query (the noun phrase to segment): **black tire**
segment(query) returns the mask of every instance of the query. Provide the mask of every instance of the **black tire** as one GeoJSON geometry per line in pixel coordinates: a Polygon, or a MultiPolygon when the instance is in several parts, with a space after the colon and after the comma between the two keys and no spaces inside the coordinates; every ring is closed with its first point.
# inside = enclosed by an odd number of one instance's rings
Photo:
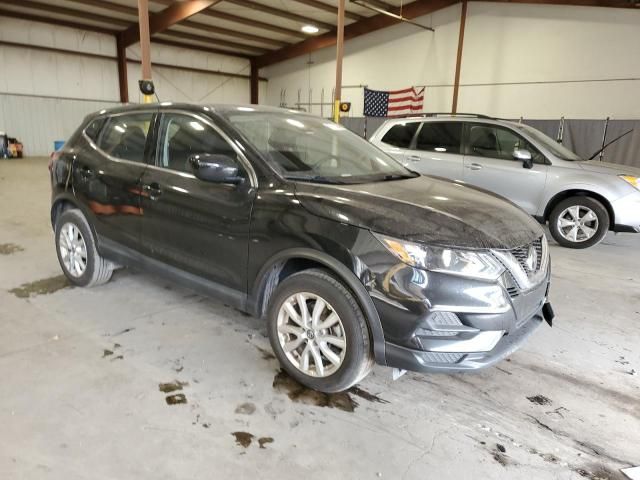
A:
{"type": "Polygon", "coordinates": [[[357,301],[349,289],[338,280],[326,271],[319,269],[310,269],[292,275],[284,280],[275,291],[269,303],[268,312],[268,334],[273,349],[281,365],[288,374],[301,384],[315,390],[328,393],[340,392],[346,390],[367,376],[373,365],[373,359],[370,336],[365,318],[357,301]],[[334,311],[339,317],[344,329],[346,348],[342,362],[335,372],[325,377],[318,377],[306,374],[300,370],[289,360],[280,344],[277,325],[278,313],[284,302],[293,295],[301,292],[307,292],[319,296],[331,305],[334,311]]]}
{"type": "Polygon", "coordinates": [[[75,285],[85,287],[91,287],[103,284],[109,281],[112,275],[114,267],[113,263],[103,258],[97,251],[94,237],[88,222],[82,212],[78,209],[68,209],[58,216],[55,227],[55,239],[56,251],[60,265],[66,277],[75,285]],[[60,232],[63,226],[69,223],[73,225],[79,230],[86,245],[86,267],[84,271],[81,275],[77,276],[71,273],[67,268],[62,258],[60,243],[60,232]]]}
{"type": "MultiPolygon", "coordinates": [[[[605,206],[600,202],[592,197],[584,196],[575,196],[566,199],[558,203],[552,211],[549,220],[549,228],[552,236],[562,246],[575,249],[581,249],[588,248],[597,244],[603,240],[607,233],[610,227],[610,216],[605,206]],[[558,225],[559,217],[566,209],[572,207],[580,207],[587,208],[594,212],[597,218],[597,225],[595,234],[591,238],[580,240],[580,236],[576,242],[566,238],[561,232],[558,225]]],[[[591,221],[587,224],[595,227],[595,222],[591,221]]]]}

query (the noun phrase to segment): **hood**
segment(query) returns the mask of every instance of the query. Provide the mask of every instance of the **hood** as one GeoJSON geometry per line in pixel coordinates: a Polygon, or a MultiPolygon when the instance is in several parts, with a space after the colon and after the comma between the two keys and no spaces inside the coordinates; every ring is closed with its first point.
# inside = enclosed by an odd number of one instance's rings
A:
{"type": "Polygon", "coordinates": [[[300,182],[296,184],[296,197],[304,208],[316,215],[394,237],[416,242],[442,246],[478,249],[483,248],[509,249],[528,244],[543,234],[541,227],[533,218],[513,204],[496,195],[455,182],[437,178],[421,176],[411,179],[352,185],[321,185],[300,182]]]}
{"type": "Polygon", "coordinates": [[[624,165],[606,162],[601,162],[597,160],[590,160],[588,161],[577,162],[578,165],[585,170],[593,172],[614,175],[632,175],[640,177],[640,168],[624,165]]]}

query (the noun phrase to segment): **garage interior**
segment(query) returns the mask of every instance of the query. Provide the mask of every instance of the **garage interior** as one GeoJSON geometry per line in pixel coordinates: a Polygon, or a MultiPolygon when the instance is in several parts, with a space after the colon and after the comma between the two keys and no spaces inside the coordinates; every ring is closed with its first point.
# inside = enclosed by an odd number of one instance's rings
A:
{"type": "Polygon", "coordinates": [[[598,159],[627,167],[640,167],[640,4],[635,0],[514,0],[502,1],[412,0],[234,0],[3,0],[0,4],[0,133],[21,143],[21,159],[5,148],[0,158],[0,374],[4,379],[0,403],[0,479],[228,478],[553,479],[640,479],[640,235],[609,233],[601,244],[584,250],[564,249],[551,240],[553,327],[542,326],[522,348],[494,367],[470,374],[406,374],[394,380],[391,369],[378,365],[358,386],[339,394],[323,394],[303,387],[284,374],[271,350],[264,321],[154,275],[129,269],[117,270],[109,284],[87,289],[72,287],[59,268],[51,226],[50,154],[72,135],[87,114],[129,103],[257,104],[301,110],[336,121],[368,138],[384,119],[364,117],[364,88],[391,91],[411,86],[425,89],[422,112],[470,112],[521,121],[535,127],[586,158],[624,133],[598,159]],[[150,99],[139,90],[139,79],[153,79],[156,94],[150,99]]]}

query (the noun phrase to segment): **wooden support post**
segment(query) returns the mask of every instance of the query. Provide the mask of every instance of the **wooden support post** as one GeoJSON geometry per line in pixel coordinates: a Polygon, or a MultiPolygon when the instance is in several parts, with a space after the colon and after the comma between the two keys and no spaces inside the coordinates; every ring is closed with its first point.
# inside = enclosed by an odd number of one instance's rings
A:
{"type": "Polygon", "coordinates": [[[460,25],[458,46],[456,64],[452,109],[452,114],[457,112],[458,95],[459,91],[460,75],[463,47],[467,10],[467,0],[463,0],[462,5],[460,25]]]}
{"type": "Polygon", "coordinates": [[[342,82],[342,69],[344,50],[344,31],[345,9],[345,0],[339,0],[338,16],[337,21],[337,40],[336,69],[336,80],[334,98],[334,121],[339,124],[340,118],[341,86],[342,82]]]}
{"type": "MultiPolygon", "coordinates": [[[[148,0],[138,0],[139,31],[140,35],[141,57],[141,74],[142,80],[152,80],[150,52],[150,34],[149,19],[148,0]]],[[[151,103],[154,98],[150,95],[144,95],[144,103],[151,103]]]]}
{"type": "Polygon", "coordinates": [[[259,104],[259,69],[256,64],[255,60],[252,59],[250,62],[250,100],[251,104],[259,104]]]}
{"type": "Polygon", "coordinates": [[[123,103],[129,103],[128,88],[127,63],[126,54],[126,47],[124,47],[121,37],[117,35],[116,36],[117,63],[119,84],[120,101],[123,103]]]}

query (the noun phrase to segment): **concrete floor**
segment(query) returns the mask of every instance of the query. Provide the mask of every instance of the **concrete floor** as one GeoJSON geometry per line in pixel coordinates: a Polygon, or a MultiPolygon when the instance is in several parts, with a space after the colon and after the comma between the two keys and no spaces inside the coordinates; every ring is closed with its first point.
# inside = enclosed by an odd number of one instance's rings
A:
{"type": "Polygon", "coordinates": [[[61,280],[49,222],[49,190],[46,158],[0,162],[0,479],[242,479],[359,478],[420,479],[521,479],[623,478],[617,469],[640,464],[640,375],[631,375],[632,370],[640,371],[640,236],[610,236],[602,245],[582,252],[553,247],[552,301],[557,315],[555,328],[541,327],[524,348],[496,368],[473,375],[406,375],[394,383],[390,370],[379,367],[360,386],[362,390],[335,399],[300,391],[278,375],[262,322],[150,275],[120,270],[109,284],[93,289],[68,288],[61,280]],[[166,398],[181,401],[183,393],[186,404],[169,405],[166,398]],[[51,279],[19,290],[20,285],[51,279]]]}

